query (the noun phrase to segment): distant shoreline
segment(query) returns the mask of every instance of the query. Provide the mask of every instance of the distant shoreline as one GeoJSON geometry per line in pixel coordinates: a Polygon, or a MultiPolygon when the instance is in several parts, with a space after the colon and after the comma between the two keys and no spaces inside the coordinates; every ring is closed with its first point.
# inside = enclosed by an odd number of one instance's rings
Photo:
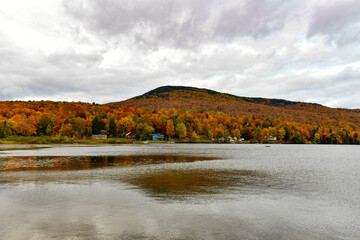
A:
{"type": "Polygon", "coordinates": [[[236,142],[220,141],[213,141],[205,139],[200,139],[196,141],[192,141],[189,139],[176,139],[174,138],[170,140],[156,140],[158,141],[150,140],[142,140],[119,138],[96,139],[86,138],[81,139],[61,137],[37,136],[12,136],[7,138],[0,138],[0,144],[60,144],[135,144],[158,143],[205,143],[209,144],[216,143],[250,143],[250,141],[241,141],[236,142]]]}
{"type": "MultiPolygon", "coordinates": [[[[35,145],[38,144],[50,145],[61,144],[79,144],[83,145],[90,144],[172,144],[176,143],[189,144],[265,144],[287,144],[291,145],[294,143],[288,143],[280,141],[276,141],[270,142],[266,141],[261,143],[255,142],[251,142],[250,140],[238,141],[220,141],[214,140],[200,139],[196,141],[191,141],[191,139],[176,139],[174,138],[170,140],[159,140],[155,141],[151,140],[140,140],[120,138],[110,138],[98,140],[94,139],[87,138],[81,139],[60,137],[38,136],[30,136],[26,137],[22,136],[13,136],[6,138],[0,138],[0,145],[31,144],[35,145]]],[[[329,144],[332,145],[354,145],[352,144],[329,144]]],[[[320,143],[302,143],[305,144],[314,144],[325,145],[320,143]]]]}

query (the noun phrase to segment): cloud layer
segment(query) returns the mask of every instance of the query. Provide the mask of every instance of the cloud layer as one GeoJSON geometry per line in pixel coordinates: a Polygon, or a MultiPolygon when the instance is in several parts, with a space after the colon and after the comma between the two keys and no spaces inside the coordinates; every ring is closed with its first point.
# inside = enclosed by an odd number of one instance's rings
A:
{"type": "Polygon", "coordinates": [[[276,0],[243,1],[197,0],[166,1],[162,0],[33,0],[2,1],[0,13],[0,100],[27,99],[44,99],[97,102],[102,103],[122,100],[145,92],[161,85],[184,85],[207,88],[242,96],[256,96],[315,102],[334,107],[360,108],[360,99],[358,95],[360,88],[360,3],[356,0],[310,1],[276,0]]]}

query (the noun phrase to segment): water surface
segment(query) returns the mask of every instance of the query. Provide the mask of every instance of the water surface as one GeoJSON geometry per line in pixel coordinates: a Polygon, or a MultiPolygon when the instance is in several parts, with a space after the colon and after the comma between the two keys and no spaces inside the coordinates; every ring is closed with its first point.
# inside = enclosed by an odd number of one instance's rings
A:
{"type": "Polygon", "coordinates": [[[49,148],[36,148],[16,146],[16,150],[4,149],[0,154],[0,239],[360,239],[360,175],[360,149],[356,146],[296,145],[266,145],[170,144],[149,144],[145,145],[66,146],[60,145],[49,148]]]}

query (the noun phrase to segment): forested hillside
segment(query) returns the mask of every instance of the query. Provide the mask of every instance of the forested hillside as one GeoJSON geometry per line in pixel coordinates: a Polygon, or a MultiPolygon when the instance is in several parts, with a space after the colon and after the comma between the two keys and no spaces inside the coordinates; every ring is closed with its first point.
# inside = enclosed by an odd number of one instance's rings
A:
{"type": "MultiPolygon", "coordinates": [[[[228,137],[243,138],[252,142],[267,142],[269,137],[277,137],[278,142],[287,143],[337,143],[360,144],[359,132],[349,128],[344,127],[331,128],[318,124],[308,124],[285,120],[277,118],[261,117],[255,113],[240,115],[228,114],[217,111],[193,110],[184,110],[172,108],[165,110],[159,110],[154,107],[150,109],[143,108],[121,107],[84,103],[40,101],[9,101],[0,103],[0,139],[21,136],[36,136],[45,137],[81,139],[91,137],[92,134],[106,134],[110,137],[116,138],[123,137],[130,132],[135,133],[137,139],[149,139],[154,132],[164,134],[166,138],[170,137],[185,141],[197,142],[202,140],[219,141],[227,141],[228,137]]],[[[328,119],[328,115],[324,115],[324,119],[328,119]]],[[[195,98],[195,102],[200,101],[195,98]]]]}
{"type": "Polygon", "coordinates": [[[343,128],[355,131],[360,129],[360,109],[339,109],[331,108],[312,103],[294,102],[278,99],[255,98],[241,97],[209,90],[189,87],[170,86],[166,86],[155,89],[140,96],[124,101],[109,104],[114,106],[156,109],[168,109],[173,108],[178,109],[199,110],[203,110],[211,112],[222,112],[233,115],[240,116],[267,118],[275,120],[285,121],[326,127],[336,129],[341,129],[343,128]]]}

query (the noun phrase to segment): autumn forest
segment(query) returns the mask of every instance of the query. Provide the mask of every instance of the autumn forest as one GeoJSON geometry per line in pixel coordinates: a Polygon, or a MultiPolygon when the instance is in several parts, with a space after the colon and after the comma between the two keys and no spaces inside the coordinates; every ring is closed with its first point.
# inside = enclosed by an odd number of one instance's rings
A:
{"type": "MultiPolygon", "coordinates": [[[[164,134],[165,138],[183,142],[226,142],[230,139],[241,140],[252,143],[265,143],[276,137],[276,142],[287,143],[360,144],[359,132],[354,122],[347,121],[334,124],[331,113],[338,110],[323,107],[328,111],[323,113],[311,112],[311,108],[320,106],[308,104],[308,113],[302,121],[290,120],[295,117],[288,112],[298,113],[293,109],[283,108],[289,106],[293,108],[295,104],[276,102],[280,106],[269,106],[269,102],[265,103],[250,103],[268,111],[254,112],[241,113],[242,106],[238,105],[239,113],[219,109],[215,111],[211,108],[207,110],[196,108],[197,101],[193,101],[192,107],[187,109],[177,107],[176,102],[168,107],[155,106],[131,107],[113,103],[104,105],[76,102],[28,101],[6,101],[0,103],[0,139],[16,139],[16,137],[35,137],[57,139],[88,139],[95,134],[102,134],[107,135],[109,139],[126,138],[129,132],[135,139],[142,140],[150,139],[154,133],[164,134]],[[309,115],[313,116],[312,122],[305,118],[309,115]],[[288,113],[285,117],[277,112],[288,113]],[[273,111],[277,108],[281,108],[278,112],[273,111]]],[[[343,112],[343,119],[359,119],[359,114],[354,111],[343,112]]],[[[138,100],[148,102],[154,101],[147,94],[146,98],[137,98],[138,100]]],[[[188,92],[195,100],[198,92],[188,92]]],[[[299,112],[306,112],[306,106],[299,112]]],[[[228,103],[230,109],[236,108],[228,103]]],[[[156,99],[160,99],[157,94],[156,99]]],[[[209,94],[209,98],[214,96],[209,94]]],[[[247,103],[243,101],[243,105],[247,103]]]]}

